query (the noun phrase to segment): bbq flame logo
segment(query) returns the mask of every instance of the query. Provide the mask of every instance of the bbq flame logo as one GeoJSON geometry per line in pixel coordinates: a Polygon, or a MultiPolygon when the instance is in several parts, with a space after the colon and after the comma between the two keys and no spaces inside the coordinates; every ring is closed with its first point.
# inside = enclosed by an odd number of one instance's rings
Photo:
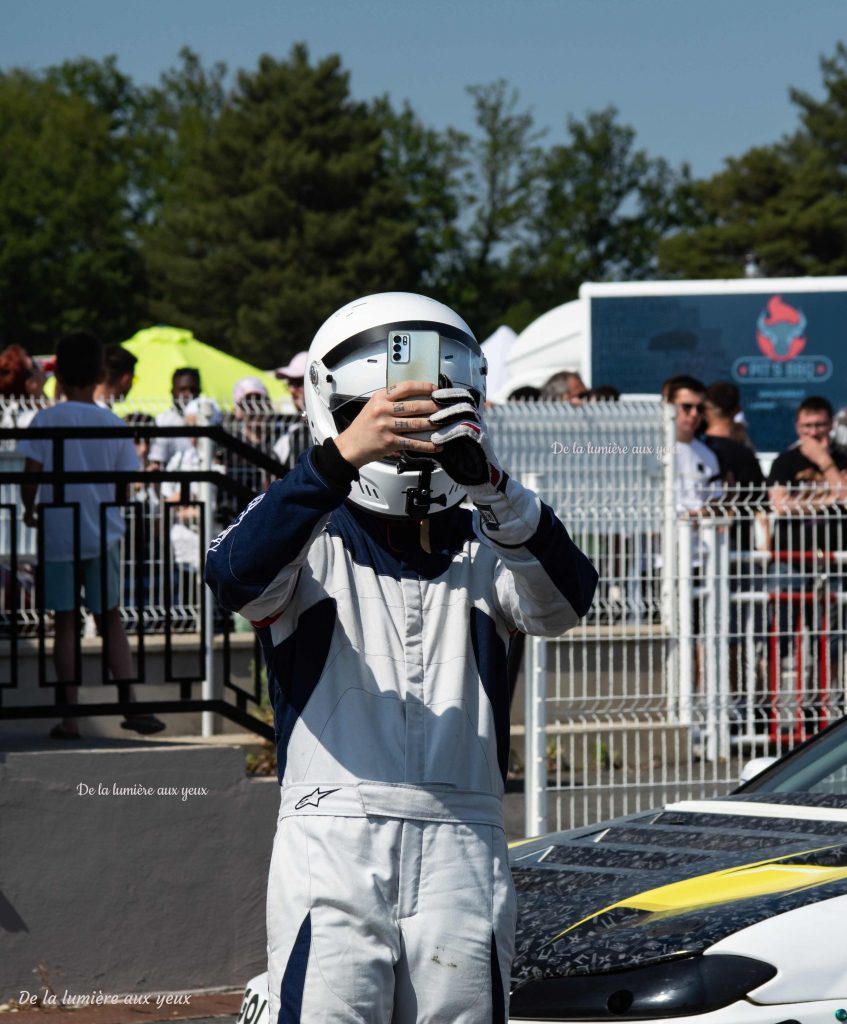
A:
{"type": "Polygon", "coordinates": [[[805,331],[807,324],[805,315],[785,302],[778,296],[774,296],[768,301],[766,310],[761,313],[757,321],[757,343],[762,353],[770,359],[777,362],[786,362],[797,357],[806,345],[805,331]]]}

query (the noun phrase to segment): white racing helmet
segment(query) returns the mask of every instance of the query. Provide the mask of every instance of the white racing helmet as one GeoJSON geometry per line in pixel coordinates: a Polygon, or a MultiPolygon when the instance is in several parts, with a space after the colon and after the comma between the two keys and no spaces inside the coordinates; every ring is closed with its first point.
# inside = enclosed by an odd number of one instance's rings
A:
{"type": "MultiPolygon", "coordinates": [[[[440,374],[448,378],[452,386],[474,389],[484,400],[486,363],[480,347],[465,321],[444,304],[414,293],[394,292],[366,296],[348,303],[329,318],[318,331],[308,351],[305,385],[306,418],[315,444],[339,436],[375,392],[386,386],[390,355],[395,360],[399,338],[411,332],[435,332],[438,336],[438,364],[440,374]]],[[[466,492],[443,471],[436,458],[408,452],[399,458],[386,458],[361,467],[358,480],[353,483],[349,501],[373,513],[398,518],[422,518],[459,504],[466,492]]],[[[409,379],[422,379],[412,372],[409,379]]]]}

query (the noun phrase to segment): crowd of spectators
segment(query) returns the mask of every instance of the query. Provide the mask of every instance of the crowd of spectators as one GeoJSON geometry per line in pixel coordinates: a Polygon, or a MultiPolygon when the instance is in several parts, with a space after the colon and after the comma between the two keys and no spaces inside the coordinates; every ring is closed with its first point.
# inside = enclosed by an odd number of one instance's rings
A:
{"type": "MultiPolygon", "coordinates": [[[[776,511],[797,511],[798,504],[787,502],[783,489],[803,487],[807,493],[799,501],[805,506],[823,507],[847,495],[847,407],[835,415],[828,400],[820,396],[807,396],[794,412],[797,441],[776,456],[767,477],[762,470],[741,405],[739,387],[728,381],[718,381],[707,386],[693,376],[681,374],[668,378],[661,387],[662,400],[675,406],[675,450],[678,508],[692,513],[730,494],[734,502],[742,491],[752,493],[765,487],[776,511]]],[[[509,401],[561,401],[576,406],[595,401],[619,401],[622,392],[610,384],[587,388],[579,372],[563,370],[552,375],[540,388],[524,386],[511,393],[509,401]]]]}
{"type": "MultiPolygon", "coordinates": [[[[676,448],[677,506],[691,514],[727,499],[727,493],[766,487],[775,510],[796,513],[798,498],[784,493],[787,486],[805,488],[805,507],[831,504],[847,486],[847,454],[834,442],[847,417],[836,419],[826,398],[807,398],[796,412],[797,442],[776,458],[766,479],[747,431],[737,386],[722,380],[707,386],[692,376],[676,374],[662,385],[662,398],[676,407],[676,448]]],[[[201,368],[191,366],[179,367],[172,375],[168,407],[157,412],[132,410],[123,419],[130,426],[180,427],[190,423],[222,423],[230,433],[279,462],[281,474],[291,467],[309,444],[308,429],[302,417],[306,351],[300,351],[275,374],[287,383],[295,415],[283,416],[275,408],[264,382],[257,376],[244,376],[233,385],[231,408],[224,413],[202,395],[201,368]]],[[[45,380],[54,360],[36,360],[15,343],[0,352],[0,426],[27,426],[45,403],[45,380]]],[[[610,384],[589,388],[577,371],[561,371],[551,376],[541,388],[522,388],[510,398],[565,402],[577,406],[591,401],[618,401],[621,392],[610,384]]],[[[93,397],[95,405],[109,410],[132,393],[137,357],[120,345],[106,346],[93,397]]],[[[196,444],[188,437],[145,437],[135,434],[135,450],[143,469],[173,471],[199,467],[196,444]]],[[[219,451],[212,462],[255,494],[268,485],[269,475],[245,457],[219,451]]],[[[167,487],[135,484],[132,496],[151,505],[179,500],[180,495],[167,487]]],[[[181,513],[174,532],[182,534],[191,529],[188,514],[181,513]]],[[[63,397],[64,380],[56,373],[52,402],[63,397]]]]}
{"type": "MultiPolygon", "coordinates": [[[[722,380],[707,386],[692,376],[676,374],[662,385],[662,398],[676,407],[676,468],[678,509],[693,514],[727,500],[727,495],[766,487],[776,511],[797,512],[797,495],[787,498],[785,488],[804,487],[806,506],[830,504],[847,488],[847,454],[831,440],[838,437],[838,423],[826,398],[807,398],[796,412],[797,442],[776,458],[766,479],[747,431],[737,386],[722,380]]],[[[279,414],[260,376],[244,376],[233,385],[231,408],[224,412],[202,395],[201,368],[191,366],[179,367],[172,375],[168,407],[155,412],[134,409],[123,418],[130,427],[178,427],[197,422],[219,424],[236,437],[279,462],[281,475],[290,468],[309,444],[308,430],[302,415],[307,352],[302,351],[274,372],[287,384],[295,415],[279,414]]],[[[39,408],[48,403],[44,390],[47,372],[54,369],[53,361],[37,361],[15,343],[0,352],[0,426],[21,426],[31,423],[39,408]]],[[[132,394],[137,358],[121,345],[106,346],[93,397],[95,405],[109,410],[132,394]]],[[[578,372],[565,370],[552,375],[540,389],[521,388],[511,398],[566,402],[575,406],[594,401],[618,401],[621,392],[610,384],[588,388],[578,372]]],[[[135,433],[135,451],[143,469],[173,471],[200,468],[196,444],[188,437],[146,437],[135,433]]],[[[217,450],[213,464],[255,494],[267,486],[270,475],[243,456],[217,450]]],[[[133,486],[133,497],[152,506],[181,500],[178,489],[140,483],[133,486]]],[[[182,511],[172,531],[181,537],[180,549],[185,549],[186,532],[192,529],[190,513],[182,511]]],[[[61,400],[65,381],[57,372],[52,401],[61,400]]],[[[221,522],[230,510],[221,503],[221,522]]]]}
{"type": "MultiPolygon", "coordinates": [[[[722,380],[707,386],[692,376],[676,374],[662,385],[662,398],[676,407],[676,435],[677,503],[680,509],[692,512],[712,504],[729,490],[767,487],[777,510],[790,511],[783,491],[788,484],[826,492],[827,498],[815,497],[816,504],[829,503],[847,486],[847,454],[836,444],[839,428],[847,438],[846,415],[835,418],[826,398],[807,398],[796,412],[797,442],[776,458],[766,479],[747,431],[737,386],[722,380]]],[[[281,474],[291,467],[309,444],[308,430],[302,415],[306,352],[302,351],[274,372],[287,383],[295,415],[280,415],[271,399],[265,384],[258,376],[244,376],[233,385],[231,407],[223,412],[202,395],[201,368],[191,366],[179,367],[172,375],[168,407],[155,412],[133,409],[123,419],[130,426],[180,427],[190,423],[221,423],[232,435],[279,461],[281,474]]],[[[44,387],[48,372],[54,370],[53,360],[36,360],[19,345],[11,344],[0,355],[0,426],[27,426],[47,400],[44,387]]],[[[611,384],[588,388],[578,372],[565,370],[552,375],[541,388],[521,388],[509,397],[520,400],[562,401],[577,406],[591,401],[618,401],[621,392],[611,384]]],[[[137,358],[120,344],[103,349],[103,363],[92,401],[107,410],[132,394],[137,358]]],[[[199,465],[196,446],[188,437],[144,437],[136,433],[135,448],[143,469],[173,471],[199,465]]],[[[246,458],[218,451],[213,462],[256,494],[267,485],[269,476],[246,458]]],[[[133,495],[152,503],[163,500],[162,488],[137,483],[133,495]]],[[[57,373],[51,402],[62,400],[64,383],[57,373]]]]}
{"type": "MultiPolygon", "coordinates": [[[[74,636],[81,607],[87,609],[99,632],[108,635],[109,669],[117,680],[131,676],[131,661],[124,628],[162,629],[167,604],[173,631],[193,631],[199,627],[202,549],[208,538],[202,530],[200,486],[153,478],[136,480],[127,487],[132,509],[122,516],[112,484],[66,485],[64,498],[79,510],[51,508],[52,487],[33,483],[22,488],[17,545],[19,556],[13,580],[8,564],[0,565],[2,610],[35,608],[37,577],[42,573],[54,636],[54,665],[59,683],[77,677],[74,636]],[[105,524],[105,560],[101,559],[101,522],[105,524]],[[37,534],[21,534],[21,526],[39,529],[37,534]],[[104,521],[100,510],[104,502],[108,507],[104,521]],[[123,544],[123,566],[117,556],[123,544]]],[[[10,345],[0,353],[0,426],[5,428],[58,427],[72,432],[76,427],[124,425],[131,429],[125,440],[66,440],[63,445],[64,468],[70,471],[134,471],[193,472],[202,468],[197,438],[151,436],[140,428],[224,425],[227,431],[271,458],[278,456],[282,475],[305,447],[301,417],[303,376],[303,353],[277,374],[289,382],[297,414],[282,415],[271,402],[265,383],[257,376],[242,377],[232,387],[232,406],[224,413],[215,402],[202,396],[201,368],[186,366],[174,371],[166,408],[131,398],[136,376],[136,356],[120,345],[103,346],[94,335],[79,330],[60,339],[56,356],[41,360],[31,357],[21,345],[10,345]],[[53,378],[46,395],[44,386],[49,373],[53,378]]],[[[237,480],[243,487],[238,499],[217,488],[213,532],[228,523],[235,509],[267,485],[270,474],[245,457],[214,448],[209,468],[237,480]]],[[[2,442],[7,458],[14,453],[29,473],[52,470],[53,441],[26,438],[2,442]]],[[[57,739],[77,735],[73,719],[59,723],[54,731],[57,739]]]]}
{"type": "Polygon", "coordinates": [[[794,424],[797,440],[775,457],[765,477],[752,442],[748,435],[737,386],[728,382],[717,382],[707,387],[694,377],[679,375],[668,379],[662,389],[663,398],[676,407],[676,462],[679,482],[678,503],[681,507],[694,509],[726,494],[734,503],[745,493],[752,495],[766,487],[770,505],[776,513],[793,513],[824,509],[847,499],[847,454],[835,443],[833,410],[829,400],[820,396],[808,396],[796,408],[794,424]]]}
{"type": "MultiPolygon", "coordinates": [[[[690,375],[675,375],[662,386],[662,399],[675,407],[676,506],[680,514],[699,520],[715,513],[737,517],[732,533],[733,557],[757,548],[770,552],[772,585],[784,589],[809,587],[822,553],[846,551],[847,449],[835,442],[847,440],[847,413],[836,419],[826,398],[807,397],[795,412],[796,442],[775,458],[766,475],[762,470],[743,415],[738,388],[725,380],[706,385],[690,375]],[[766,506],[771,518],[759,515],[766,506]]],[[[17,344],[0,351],[0,427],[73,426],[122,422],[132,431],[124,442],[65,444],[66,469],[125,469],[182,472],[204,469],[197,438],[146,436],[138,428],[216,425],[277,461],[279,476],[290,469],[310,442],[303,416],[306,351],[301,351],[275,373],[287,384],[295,415],[281,415],[260,376],[246,376],[235,382],[227,410],[203,396],[202,368],[186,365],[173,372],[166,409],[130,409],[120,421],[111,410],[132,394],[137,358],[121,345],[105,346],[87,332],[75,332],[60,341],[55,359],[36,360],[17,344]],[[45,395],[45,382],[52,371],[55,380],[50,398],[45,395]]],[[[143,511],[148,568],[123,577],[121,594],[116,554],[126,523],[114,506],[101,521],[99,503],[115,501],[109,485],[68,488],[67,500],[80,502],[79,556],[83,571],[74,576],[70,547],[74,529],[64,509],[47,510],[43,520],[46,606],[53,611],[56,640],[54,658],[58,681],[73,678],[73,633],[80,596],[109,641],[110,668],[115,679],[129,679],[132,666],[119,609],[161,600],[161,574],[166,564],[172,603],[196,608],[199,604],[202,550],[200,485],[141,479],[131,485],[130,497],[143,511]],[[106,564],[101,566],[100,522],[106,523],[106,564]],[[78,580],[82,581],[81,595],[74,592],[78,580]]],[[[619,401],[620,391],[609,384],[588,388],[578,372],[555,373],[541,388],[521,388],[511,399],[559,401],[576,406],[591,402],[619,401]]],[[[260,493],[271,476],[247,457],[220,449],[212,454],[210,468],[240,482],[250,493],[260,493]]],[[[52,444],[34,439],[17,442],[29,470],[50,469],[52,444]]],[[[36,485],[28,485],[22,493],[26,525],[36,525],[36,485]]],[[[228,522],[235,507],[219,488],[215,530],[228,522]]],[[[706,556],[695,524],[691,571],[696,579],[706,556]]],[[[55,728],[56,735],[75,736],[75,724],[69,719],[55,728]]],[[[129,718],[136,731],[153,731],[157,724],[129,718]]],[[[43,487],[37,502],[49,505],[51,489],[43,487]]]]}

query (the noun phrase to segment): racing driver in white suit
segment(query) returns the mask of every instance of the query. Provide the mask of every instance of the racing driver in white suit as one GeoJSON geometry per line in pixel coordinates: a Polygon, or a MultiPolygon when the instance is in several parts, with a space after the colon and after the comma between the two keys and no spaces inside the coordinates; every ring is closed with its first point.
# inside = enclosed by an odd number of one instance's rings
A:
{"type": "Polygon", "coordinates": [[[500,468],[491,449],[481,415],[485,380],[485,358],[466,323],[441,302],[406,293],[384,293],[348,303],[320,328],[310,348],[306,373],[306,414],[314,443],[285,478],[272,484],[210,546],[205,577],[222,605],[253,620],[264,650],[277,739],[282,800],[267,889],[270,1019],[275,1024],[337,1022],[347,1024],[505,1024],[514,938],[514,900],[502,820],[502,799],[509,749],[509,691],[505,657],[514,631],[558,637],[585,615],[593,595],[597,574],[550,508],[500,468]],[[438,381],[407,380],[386,384],[401,341],[435,349],[438,381]]]}

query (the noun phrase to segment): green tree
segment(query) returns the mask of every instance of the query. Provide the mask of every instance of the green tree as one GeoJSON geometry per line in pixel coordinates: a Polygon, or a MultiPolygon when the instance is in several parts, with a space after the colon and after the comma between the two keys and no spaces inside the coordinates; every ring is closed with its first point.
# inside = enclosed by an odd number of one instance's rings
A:
{"type": "Polygon", "coordinates": [[[418,289],[457,307],[481,336],[498,326],[510,302],[509,282],[504,269],[511,247],[521,237],[540,160],[538,142],[542,133],[536,131],[531,113],[520,110],[518,93],[501,80],[490,84],[467,88],[474,105],[476,130],[471,136],[450,127],[441,131],[424,126],[408,104],[397,114],[385,98],[378,105],[384,119],[385,150],[388,167],[409,204],[417,224],[418,289]]]}
{"type": "Polygon", "coordinates": [[[791,99],[799,109],[800,125],[794,133],[771,145],[752,148],[741,156],[727,160],[724,170],[708,179],[690,183],[679,195],[687,214],[683,229],[660,243],[660,266],[665,273],[690,278],[743,276],[747,254],[752,252],[768,276],[830,275],[847,273],[847,49],[839,42],[834,55],[821,60],[824,96],[820,101],[798,90],[791,90],[791,99]]]}
{"type": "Polygon", "coordinates": [[[158,226],[147,238],[147,262],[155,290],[153,309],[157,318],[190,327],[201,337],[261,364],[271,366],[306,344],[323,318],[353,296],[377,290],[413,287],[419,277],[418,224],[385,159],[382,117],[373,106],[350,99],[348,77],[336,55],[312,65],[304,45],[296,45],[285,62],[263,55],[255,72],[240,72],[206,143],[197,146],[182,174],[180,186],[166,196],[158,226]]]}
{"type": "Polygon", "coordinates": [[[585,281],[638,280],[656,276],[658,241],[675,221],[674,191],[686,171],[674,172],[664,159],[651,157],[635,145],[635,130],[619,123],[615,108],[589,113],[584,121],[568,118],[568,141],[547,150],[528,228],[529,239],[513,253],[512,276],[522,294],[524,306],[536,314],[577,296],[579,285],[585,281]]]}
{"type": "Polygon", "coordinates": [[[119,69],[116,56],[111,55],[100,61],[83,57],[46,68],[41,77],[65,95],[82,99],[105,116],[115,152],[130,169],[135,162],[135,143],[143,117],[144,92],[136,87],[130,78],[119,69]]]}
{"type": "Polygon", "coordinates": [[[113,55],[98,61],[88,58],[80,58],[47,68],[43,77],[65,94],[84,99],[107,117],[115,152],[126,169],[128,182],[126,202],[133,221],[141,227],[155,220],[162,205],[164,194],[181,175],[186,156],[199,143],[206,141],[223,105],[226,67],[222,62],[207,68],[190,48],[180,50],[178,65],[162,73],[159,85],[139,87],[121,71],[113,55]]]}
{"type": "Polygon", "coordinates": [[[93,328],[108,340],[118,340],[134,328],[143,305],[143,268],[132,234],[132,216],[127,202],[131,181],[122,145],[116,140],[113,119],[87,98],[52,74],[40,76],[16,70],[0,73],[0,329],[0,342],[20,342],[33,351],[49,351],[60,332],[77,327],[93,328]]]}
{"type": "Polygon", "coordinates": [[[510,253],[525,235],[534,193],[542,166],[542,151],[539,144],[543,132],[536,130],[531,112],[519,108],[519,94],[502,79],[491,84],[467,88],[474,102],[477,135],[469,139],[457,138],[457,148],[466,155],[457,189],[457,200],[461,212],[462,238],[453,262],[453,275],[445,284],[445,297],[459,309],[483,337],[509,317],[507,312],[513,301],[513,278],[507,266],[510,253]]]}
{"type": "Polygon", "coordinates": [[[146,224],[156,224],[167,197],[173,202],[183,202],[186,196],[185,179],[212,137],[225,102],[226,65],[220,62],[206,68],[197,54],[185,46],[180,52],[178,65],[161,74],[159,84],[142,91],[138,107],[139,113],[135,147],[141,170],[139,176],[139,191],[144,200],[143,219],[146,224]]]}
{"type": "Polygon", "coordinates": [[[418,264],[418,287],[434,297],[447,299],[453,281],[463,271],[465,244],[460,218],[467,160],[465,153],[468,137],[452,129],[440,131],[424,126],[407,102],[397,113],[386,96],[377,101],[376,109],[383,121],[384,152],[387,171],[394,178],[395,186],[404,196],[416,225],[416,257],[418,264]]]}

